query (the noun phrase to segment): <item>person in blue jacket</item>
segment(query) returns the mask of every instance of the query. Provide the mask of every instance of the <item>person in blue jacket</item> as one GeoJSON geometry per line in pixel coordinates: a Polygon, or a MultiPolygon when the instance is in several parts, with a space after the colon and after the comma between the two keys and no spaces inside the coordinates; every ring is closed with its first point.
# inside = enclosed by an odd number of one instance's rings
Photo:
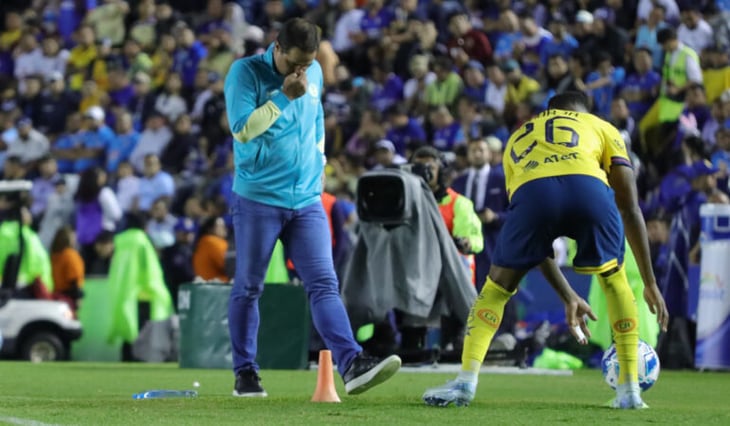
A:
{"type": "Polygon", "coordinates": [[[263,291],[265,273],[277,239],[281,239],[303,282],[309,298],[314,325],[332,354],[348,394],[359,394],[388,379],[400,368],[401,359],[394,355],[381,359],[366,355],[354,339],[350,323],[338,291],[338,284],[333,264],[329,226],[320,198],[322,190],[321,176],[324,170],[324,115],[321,99],[323,88],[322,68],[315,58],[320,44],[320,31],[314,24],[296,17],[284,24],[276,40],[264,53],[240,59],[233,63],[226,78],[224,92],[230,129],[232,133],[235,170],[231,211],[234,227],[236,251],[236,272],[229,305],[229,323],[233,355],[233,367],[236,378],[234,396],[267,396],[260,384],[256,359],[259,320],[258,301],[263,291]]]}

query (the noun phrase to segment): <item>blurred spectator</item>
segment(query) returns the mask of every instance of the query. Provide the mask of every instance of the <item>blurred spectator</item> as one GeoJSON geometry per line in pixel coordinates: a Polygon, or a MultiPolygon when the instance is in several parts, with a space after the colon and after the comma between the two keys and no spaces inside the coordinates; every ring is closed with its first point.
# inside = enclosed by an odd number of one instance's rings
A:
{"type": "Polygon", "coordinates": [[[92,26],[100,39],[106,38],[110,39],[113,45],[121,45],[125,37],[125,25],[124,23],[125,15],[129,13],[129,6],[126,1],[118,0],[102,0],[102,4],[89,11],[84,22],[84,23],[92,26]]]}
{"type": "Polygon", "coordinates": [[[348,141],[346,145],[347,154],[364,157],[369,153],[372,144],[383,138],[386,134],[382,124],[380,112],[374,109],[366,109],[361,116],[359,126],[354,135],[348,141]]]}
{"type": "Polygon", "coordinates": [[[209,37],[205,45],[207,52],[207,56],[199,63],[199,68],[216,73],[224,78],[230,66],[235,58],[234,54],[229,45],[230,35],[223,30],[219,29],[213,32],[209,37]]]}
{"type": "MultiPolygon", "coordinates": [[[[138,4],[136,12],[136,19],[130,27],[127,40],[134,40],[138,46],[147,51],[153,50],[155,46],[155,42],[157,38],[155,13],[157,8],[162,6],[156,6],[154,2],[150,1],[143,1],[138,4]]],[[[127,45],[125,42],[125,51],[127,45]]]]}
{"type": "Polygon", "coordinates": [[[634,72],[628,74],[626,78],[618,89],[620,95],[626,102],[632,117],[636,120],[640,120],[648,111],[654,102],[658,93],[661,81],[661,75],[652,69],[652,62],[651,51],[647,48],[636,48],[633,53],[633,64],[634,72]]]}
{"type": "Polygon", "coordinates": [[[135,175],[131,164],[127,161],[123,161],[118,164],[116,186],[115,193],[119,202],[120,207],[124,213],[131,211],[134,207],[135,201],[139,195],[140,179],[135,175]]]}
{"type": "Polygon", "coordinates": [[[168,123],[174,123],[180,115],[187,113],[187,104],[182,95],[182,81],[180,75],[176,73],[172,73],[168,77],[163,90],[157,97],[155,103],[155,109],[165,117],[168,123]]]}
{"type": "Polygon", "coordinates": [[[39,226],[39,230],[38,234],[41,241],[45,248],[50,251],[53,239],[60,228],[72,222],[75,207],[73,199],[75,188],[70,188],[64,177],[60,177],[54,181],[54,191],[48,198],[46,208],[39,226]]]}
{"type": "Polygon", "coordinates": [[[140,72],[133,77],[132,81],[134,96],[131,101],[129,109],[132,114],[133,124],[136,131],[142,131],[148,118],[150,117],[155,109],[156,96],[151,89],[151,80],[148,74],[140,72]]]}
{"type": "Polygon", "coordinates": [[[639,26],[636,35],[635,48],[646,48],[651,52],[652,58],[652,65],[655,70],[661,70],[663,63],[663,53],[662,46],[657,40],[657,32],[667,26],[665,19],[665,8],[660,5],[655,5],[651,10],[647,20],[639,26]]]}
{"type": "Polygon", "coordinates": [[[516,50],[516,46],[522,38],[522,34],[520,31],[520,22],[515,12],[509,9],[507,9],[500,12],[498,22],[500,33],[497,40],[494,51],[494,60],[499,61],[503,61],[515,57],[516,50]]]}
{"type": "Polygon", "coordinates": [[[175,39],[171,34],[164,33],[160,35],[159,42],[152,55],[152,67],[150,73],[152,86],[156,88],[164,85],[168,75],[172,69],[175,53],[177,49],[177,43],[175,39]]]}
{"type": "MultiPolygon", "coordinates": [[[[34,123],[38,124],[38,118],[42,116],[41,112],[42,102],[41,96],[42,84],[41,78],[36,75],[27,77],[23,80],[24,86],[24,91],[22,92],[17,100],[22,114],[30,118],[34,123]]],[[[41,128],[40,132],[44,132],[41,128]]]]}
{"type": "Polygon", "coordinates": [[[462,67],[470,60],[476,60],[484,64],[492,60],[492,46],[484,33],[478,30],[473,28],[471,23],[466,13],[458,12],[450,16],[448,22],[448,29],[451,36],[447,43],[449,55],[454,62],[458,67],[462,67]]]}
{"type": "Polygon", "coordinates": [[[58,138],[53,147],[52,152],[53,156],[57,159],[58,168],[60,173],[73,173],[75,170],[75,161],[77,149],[81,146],[82,142],[81,136],[84,131],[82,125],[82,115],[77,112],[69,113],[66,119],[66,132],[58,138]]]}
{"type": "Polygon", "coordinates": [[[43,56],[40,61],[41,65],[41,72],[45,75],[47,79],[51,80],[51,76],[55,76],[55,73],[60,73],[62,79],[66,72],[66,62],[68,62],[69,51],[65,49],[62,49],[58,39],[55,37],[50,36],[43,39],[42,46],[43,52],[43,56]]]}
{"type": "Polygon", "coordinates": [[[416,147],[425,144],[427,140],[426,132],[421,125],[416,119],[410,117],[405,107],[401,104],[392,106],[387,112],[387,117],[390,127],[384,136],[387,140],[391,141],[395,148],[396,153],[402,156],[406,156],[408,151],[412,151],[416,147]]]}
{"type": "Polygon", "coordinates": [[[702,83],[702,76],[697,54],[690,48],[679,42],[676,31],[671,28],[663,28],[657,35],[657,40],[662,46],[665,56],[659,102],[659,121],[663,123],[672,122],[677,120],[684,106],[685,92],[691,83],[702,83]]]}
{"type": "Polygon", "coordinates": [[[147,223],[146,230],[155,248],[160,250],[173,245],[175,242],[174,230],[177,220],[169,211],[168,201],[165,197],[154,201],[149,212],[149,220],[147,223]]]}
{"type": "Polygon", "coordinates": [[[197,140],[192,133],[192,123],[190,118],[186,113],[178,117],[174,124],[172,139],[163,150],[160,156],[160,161],[164,170],[172,175],[177,175],[185,169],[187,157],[197,151],[197,140]]]}
{"type": "Polygon", "coordinates": [[[429,56],[419,54],[411,57],[409,64],[409,68],[411,77],[404,85],[403,93],[406,104],[409,111],[416,112],[421,111],[425,96],[427,86],[435,82],[436,76],[433,72],[429,71],[429,56]]]}
{"type": "Polygon", "coordinates": [[[195,223],[189,218],[179,218],[174,228],[175,238],[174,244],[164,248],[161,253],[160,258],[166,284],[172,297],[174,305],[177,310],[178,289],[181,284],[189,283],[193,281],[195,277],[192,260],[193,256],[193,244],[195,236],[195,223]]]}
{"type": "Polygon", "coordinates": [[[376,164],[374,169],[378,169],[395,167],[406,163],[407,162],[406,158],[398,154],[393,143],[390,140],[384,139],[375,143],[374,148],[374,160],[376,164]]]}
{"type": "Polygon", "coordinates": [[[463,71],[464,83],[463,94],[476,102],[484,103],[486,99],[486,92],[488,84],[485,77],[485,67],[479,62],[472,60],[466,64],[463,71]]]}
{"type": "Polygon", "coordinates": [[[225,115],[225,99],[223,93],[223,79],[216,73],[208,73],[208,77],[210,96],[203,106],[200,122],[201,130],[201,136],[205,141],[207,148],[206,155],[210,155],[218,145],[222,144],[228,132],[219,125],[220,118],[225,115]]]}
{"type": "Polygon", "coordinates": [[[192,88],[199,63],[206,57],[208,52],[201,42],[197,40],[193,31],[189,28],[183,28],[180,32],[177,41],[177,48],[174,53],[172,67],[172,71],[180,76],[183,88],[192,88]]]}
{"type": "Polygon", "coordinates": [[[115,137],[114,133],[110,128],[105,125],[105,112],[100,106],[91,106],[84,114],[84,124],[87,130],[81,133],[79,137],[80,141],[80,146],[76,147],[74,168],[75,172],[80,173],[92,167],[99,167],[103,165],[106,151],[115,137]]]}
{"type": "Polygon", "coordinates": [[[533,79],[523,74],[518,62],[512,59],[508,61],[502,66],[502,70],[506,76],[508,84],[507,86],[506,103],[514,105],[528,101],[532,95],[540,90],[540,84],[533,79]]]}
{"type": "Polygon", "coordinates": [[[43,64],[43,54],[38,45],[38,41],[33,33],[27,32],[21,38],[19,42],[18,49],[15,59],[14,75],[20,82],[19,91],[22,93],[24,89],[23,79],[32,75],[43,75],[46,71],[42,68],[43,64]]]}
{"type": "Polygon", "coordinates": [[[564,56],[558,53],[551,55],[548,59],[544,87],[549,94],[558,93],[562,93],[572,86],[574,81],[569,69],[568,64],[564,56]]]}
{"type": "Polygon", "coordinates": [[[436,75],[436,79],[433,83],[426,85],[426,91],[425,102],[429,107],[445,105],[450,108],[455,107],[455,102],[462,89],[463,83],[461,77],[454,71],[452,62],[449,58],[443,57],[439,57],[434,61],[433,70],[436,75]]]}
{"type": "Polygon", "coordinates": [[[21,158],[17,156],[13,155],[9,155],[5,161],[2,177],[0,180],[16,180],[25,179],[27,174],[27,170],[21,158]]]}
{"type": "Polygon", "coordinates": [[[607,119],[610,115],[612,99],[617,88],[623,83],[625,75],[625,71],[622,67],[613,65],[611,55],[607,52],[603,51],[595,55],[595,71],[588,74],[585,81],[587,90],[588,90],[593,103],[593,111],[599,116],[607,119]]]}
{"type": "Polygon", "coordinates": [[[107,90],[109,97],[112,106],[118,106],[124,108],[125,110],[130,107],[135,94],[127,73],[124,69],[118,66],[115,66],[108,69],[108,85],[107,90]]]}
{"type": "Polygon", "coordinates": [[[68,60],[66,72],[70,77],[70,89],[76,91],[80,90],[89,73],[88,68],[97,57],[97,49],[95,43],[96,36],[92,27],[85,25],[80,27],[76,30],[77,44],[70,52],[68,60]]]}
{"type": "Polygon", "coordinates": [[[698,4],[692,4],[681,11],[681,24],[677,30],[677,36],[680,42],[692,49],[698,54],[713,43],[713,31],[709,24],[703,18],[698,4]]]}
{"type": "Polygon", "coordinates": [[[106,150],[106,170],[112,173],[116,173],[120,163],[128,161],[139,140],[140,136],[133,128],[132,117],[126,110],[117,117],[117,125],[115,137],[111,139],[106,150]]]}
{"type": "Polygon", "coordinates": [[[486,106],[493,109],[496,113],[500,115],[504,112],[508,89],[506,77],[501,67],[496,64],[491,64],[486,68],[488,85],[486,87],[485,98],[484,102],[486,106]]]}
{"type": "Polygon", "coordinates": [[[51,262],[53,281],[53,292],[55,297],[67,302],[74,313],[78,310],[83,294],[83,289],[85,277],[85,273],[84,262],[76,248],[76,236],[74,231],[68,226],[64,226],[57,231],[50,248],[51,262]]]}
{"type": "Polygon", "coordinates": [[[156,154],[147,154],[144,158],[143,176],[140,180],[139,185],[139,191],[136,202],[136,209],[145,213],[149,211],[153,203],[157,200],[164,197],[169,202],[174,194],[175,190],[175,186],[173,178],[167,173],[161,170],[159,158],[156,154]]]}
{"type": "Polygon", "coordinates": [[[121,61],[121,65],[127,73],[129,79],[133,79],[138,73],[143,72],[148,74],[152,68],[152,59],[143,51],[139,41],[133,38],[129,38],[124,43],[121,61]]]}
{"type": "Polygon", "coordinates": [[[547,62],[554,55],[560,55],[563,59],[567,59],[571,55],[573,51],[579,47],[578,41],[568,32],[567,21],[563,15],[557,15],[552,18],[548,27],[549,32],[554,36],[546,42],[541,52],[541,59],[542,63],[547,62]]]}
{"type": "Polygon", "coordinates": [[[166,120],[162,113],[156,110],[151,112],[137,145],[130,156],[130,160],[136,172],[142,173],[145,167],[145,159],[147,155],[153,155],[158,158],[169,143],[173,136],[172,132],[166,123],[166,120]]]}
{"type": "Polygon", "coordinates": [[[332,38],[332,44],[335,51],[339,56],[347,56],[352,55],[352,50],[358,45],[353,40],[353,36],[358,33],[360,23],[365,13],[365,11],[356,7],[356,0],[341,0],[338,5],[340,13],[334,27],[334,34],[332,38]]]}
{"type": "Polygon", "coordinates": [[[625,48],[629,40],[628,36],[624,30],[613,25],[607,22],[607,17],[605,9],[598,9],[594,15],[594,20],[592,30],[596,37],[593,42],[581,47],[594,54],[601,52],[607,52],[610,54],[612,63],[617,66],[623,67],[625,63],[625,48]]]}
{"type": "Polygon", "coordinates": [[[459,99],[457,103],[456,115],[459,119],[459,123],[463,135],[466,142],[481,137],[482,129],[481,115],[479,114],[478,103],[471,98],[463,94],[459,99]]]}
{"type": "Polygon", "coordinates": [[[195,275],[200,277],[205,280],[217,280],[225,283],[229,282],[229,278],[226,274],[225,263],[225,254],[228,249],[227,234],[227,229],[225,223],[221,217],[212,216],[206,219],[201,223],[198,233],[198,238],[194,245],[193,260],[193,267],[195,275]]]}
{"type": "Polygon", "coordinates": [[[30,212],[34,219],[34,223],[38,224],[43,215],[46,211],[50,197],[55,191],[56,182],[61,179],[55,159],[49,155],[39,158],[38,165],[39,176],[33,180],[33,186],[30,193],[32,202],[31,203],[30,212]]]}
{"type": "Polygon", "coordinates": [[[665,21],[675,24],[679,22],[680,16],[679,8],[675,0],[638,0],[637,17],[640,22],[648,20],[651,12],[654,8],[659,7],[663,8],[665,12],[665,21]]]}
{"type": "Polygon", "coordinates": [[[85,264],[90,265],[95,261],[94,244],[101,231],[114,231],[118,222],[122,217],[122,212],[115,194],[107,185],[107,173],[99,167],[90,167],[81,173],[77,191],[74,197],[75,203],[75,228],[78,233],[78,241],[80,245],[81,253],[85,264]]]}
{"type": "Polygon", "coordinates": [[[730,196],[730,184],[729,180],[730,176],[730,129],[726,128],[717,129],[716,137],[716,145],[711,156],[712,163],[715,168],[718,169],[718,188],[730,196]]]}
{"type": "Polygon", "coordinates": [[[43,94],[40,99],[40,110],[35,119],[39,129],[50,137],[54,138],[62,134],[66,127],[67,116],[70,112],[79,110],[79,99],[78,95],[66,90],[66,85],[62,73],[57,70],[48,75],[48,91],[43,94]]]}
{"type": "Polygon", "coordinates": [[[372,74],[375,85],[371,97],[370,105],[382,113],[391,106],[399,102],[403,99],[403,82],[396,74],[392,72],[392,65],[382,62],[372,64],[372,74]]]}
{"type": "Polygon", "coordinates": [[[10,144],[7,150],[7,157],[14,156],[19,158],[28,169],[29,171],[35,169],[37,161],[49,153],[50,145],[47,137],[34,128],[31,118],[23,116],[16,121],[16,127],[18,132],[18,136],[14,143],[10,144]]]}
{"type": "Polygon", "coordinates": [[[466,142],[460,123],[454,119],[454,117],[446,106],[433,107],[429,115],[429,119],[433,132],[430,145],[443,152],[450,152],[455,145],[462,144],[466,142]]]}
{"type": "Polygon", "coordinates": [[[549,31],[539,26],[535,21],[534,17],[528,14],[523,14],[520,20],[520,26],[521,36],[519,40],[515,45],[514,57],[521,60],[523,72],[531,78],[537,78],[542,69],[541,59],[545,54],[547,46],[553,38],[549,31]]]}

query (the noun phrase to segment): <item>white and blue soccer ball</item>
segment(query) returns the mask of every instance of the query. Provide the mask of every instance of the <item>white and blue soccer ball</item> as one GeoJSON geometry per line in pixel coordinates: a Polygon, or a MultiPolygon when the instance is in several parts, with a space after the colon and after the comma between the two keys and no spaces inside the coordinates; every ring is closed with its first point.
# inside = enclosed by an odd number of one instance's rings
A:
{"type": "MultiPolygon", "coordinates": [[[[651,388],[658,379],[660,368],[660,363],[658,355],[652,346],[640,339],[638,349],[638,376],[639,382],[642,392],[651,388]]],[[[619,364],[615,344],[612,344],[604,353],[601,362],[602,372],[604,379],[609,386],[615,390],[618,384],[619,370],[619,364]]]]}

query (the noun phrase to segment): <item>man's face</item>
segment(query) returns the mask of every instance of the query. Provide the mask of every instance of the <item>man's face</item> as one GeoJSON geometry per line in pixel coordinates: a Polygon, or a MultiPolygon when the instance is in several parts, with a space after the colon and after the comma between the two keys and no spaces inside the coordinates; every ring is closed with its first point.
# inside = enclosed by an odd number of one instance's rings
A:
{"type": "Polygon", "coordinates": [[[414,163],[423,165],[431,169],[431,179],[427,182],[431,189],[437,189],[440,169],[440,165],[438,160],[431,158],[418,158],[414,159],[414,163]]]}
{"type": "Polygon", "coordinates": [[[484,83],[484,74],[477,68],[470,67],[465,70],[464,74],[464,78],[466,83],[469,87],[477,87],[484,83]]]}
{"type": "Polygon", "coordinates": [[[144,172],[145,176],[149,177],[153,177],[158,173],[160,169],[160,165],[159,160],[156,156],[149,156],[144,161],[144,172]]]}
{"type": "Polygon", "coordinates": [[[484,141],[473,141],[468,146],[467,157],[470,165],[476,168],[480,168],[487,164],[490,161],[491,153],[486,142],[484,141]]]}
{"type": "Polygon", "coordinates": [[[645,50],[638,50],[633,54],[633,59],[634,65],[637,71],[642,74],[647,72],[651,69],[652,63],[652,58],[650,54],[645,50]]]}
{"type": "Polygon", "coordinates": [[[283,75],[288,75],[293,73],[306,71],[313,62],[316,57],[317,53],[316,51],[310,52],[305,52],[294,46],[285,52],[277,42],[274,51],[274,58],[277,70],[283,75]]]}
{"type": "Polygon", "coordinates": [[[568,70],[567,65],[564,59],[560,56],[556,56],[549,59],[548,66],[548,74],[553,78],[557,78],[565,74],[568,70]]]}

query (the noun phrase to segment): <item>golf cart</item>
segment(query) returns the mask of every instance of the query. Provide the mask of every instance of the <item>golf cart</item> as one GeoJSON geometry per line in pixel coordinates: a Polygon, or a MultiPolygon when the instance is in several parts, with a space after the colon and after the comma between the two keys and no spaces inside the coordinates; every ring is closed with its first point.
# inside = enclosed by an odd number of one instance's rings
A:
{"type": "Polygon", "coordinates": [[[0,226],[18,226],[18,252],[0,258],[1,265],[0,274],[2,278],[0,285],[0,332],[2,344],[0,351],[0,357],[5,358],[29,360],[35,362],[63,360],[69,359],[71,342],[79,338],[82,332],[81,325],[66,302],[34,299],[27,286],[18,286],[18,277],[23,266],[22,259],[25,252],[26,240],[20,230],[22,219],[22,209],[27,206],[29,192],[32,186],[31,181],[0,181],[0,226]]]}

